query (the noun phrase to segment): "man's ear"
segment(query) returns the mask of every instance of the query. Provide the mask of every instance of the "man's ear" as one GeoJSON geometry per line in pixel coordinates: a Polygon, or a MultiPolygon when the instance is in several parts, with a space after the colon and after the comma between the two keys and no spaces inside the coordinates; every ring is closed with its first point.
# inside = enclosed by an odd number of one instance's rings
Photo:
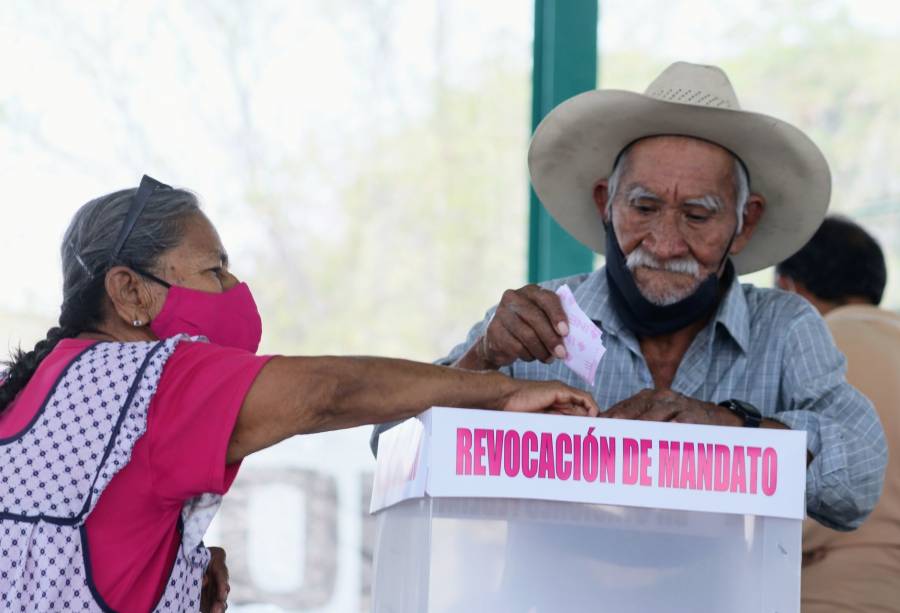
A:
{"type": "Polygon", "coordinates": [[[596,184],[594,188],[593,195],[594,201],[602,220],[608,223],[610,220],[607,204],[609,192],[608,189],[608,179],[603,179],[596,184]]]}
{"type": "Polygon", "coordinates": [[[107,295],[117,316],[130,326],[135,321],[149,322],[153,304],[153,297],[147,285],[141,277],[132,270],[124,266],[115,266],[108,271],[105,278],[105,287],[107,295]]]}
{"type": "Polygon", "coordinates": [[[743,226],[740,234],[735,237],[730,250],[730,254],[735,255],[741,252],[748,243],[759,223],[764,213],[766,205],[765,199],[760,194],[751,194],[748,198],[744,212],[743,226]]]}

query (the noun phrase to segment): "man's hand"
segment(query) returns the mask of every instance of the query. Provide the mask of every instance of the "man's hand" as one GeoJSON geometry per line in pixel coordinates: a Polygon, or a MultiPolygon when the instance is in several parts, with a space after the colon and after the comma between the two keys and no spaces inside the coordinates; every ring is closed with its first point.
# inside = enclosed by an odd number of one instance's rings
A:
{"type": "Polygon", "coordinates": [[[616,404],[603,414],[604,417],[652,421],[665,421],[695,424],[729,426],[743,426],[740,418],[724,407],[680,394],[669,389],[646,389],[616,404]]]}
{"type": "Polygon", "coordinates": [[[224,613],[228,606],[227,599],[230,590],[228,569],[225,561],[226,557],[224,549],[217,547],[209,547],[211,556],[210,561],[203,579],[200,610],[204,613],[224,613]]]}
{"type": "Polygon", "coordinates": [[[490,369],[494,370],[518,360],[550,362],[555,358],[564,359],[566,355],[562,337],[568,335],[568,323],[559,298],[554,292],[540,288],[536,285],[527,285],[519,289],[505,291],[492,319],[483,335],[455,365],[463,368],[481,370],[490,369]]]}
{"type": "Polygon", "coordinates": [[[597,417],[599,410],[592,396],[588,393],[568,386],[558,381],[542,381],[512,380],[513,388],[501,408],[506,411],[531,412],[545,411],[568,415],[597,417]]]}

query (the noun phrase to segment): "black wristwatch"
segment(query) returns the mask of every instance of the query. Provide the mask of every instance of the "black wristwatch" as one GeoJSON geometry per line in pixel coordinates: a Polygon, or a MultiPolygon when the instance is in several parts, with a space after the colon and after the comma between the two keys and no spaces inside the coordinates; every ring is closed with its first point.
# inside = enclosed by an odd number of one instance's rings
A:
{"type": "Polygon", "coordinates": [[[719,406],[723,406],[739,417],[743,420],[743,427],[750,427],[755,428],[759,427],[763,419],[759,410],[751,404],[741,400],[735,399],[729,399],[719,403],[719,406]]]}

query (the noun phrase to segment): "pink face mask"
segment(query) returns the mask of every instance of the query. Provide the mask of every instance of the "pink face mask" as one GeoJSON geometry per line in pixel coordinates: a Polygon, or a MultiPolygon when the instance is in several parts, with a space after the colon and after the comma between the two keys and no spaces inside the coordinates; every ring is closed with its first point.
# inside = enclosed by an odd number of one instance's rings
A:
{"type": "Polygon", "coordinates": [[[204,336],[212,343],[241,349],[254,353],[258,350],[262,332],[261,318],[247,283],[240,283],[221,293],[212,293],[166,284],[169,288],[162,310],[150,324],[150,328],[158,338],[164,339],[181,333],[204,336]]]}

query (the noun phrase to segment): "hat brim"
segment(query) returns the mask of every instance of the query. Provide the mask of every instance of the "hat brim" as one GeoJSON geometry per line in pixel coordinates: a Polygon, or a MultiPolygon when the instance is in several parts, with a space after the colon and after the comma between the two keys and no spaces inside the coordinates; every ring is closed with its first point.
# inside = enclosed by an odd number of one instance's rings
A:
{"type": "Polygon", "coordinates": [[[615,90],[594,90],[576,96],[562,103],[544,118],[533,135],[528,156],[530,176],[536,194],[553,218],[576,239],[597,253],[604,253],[605,231],[593,197],[595,184],[611,174],[616,157],[631,142],[654,135],[680,135],[703,139],[720,145],[739,157],[750,174],[751,190],[766,200],[765,210],[749,243],[732,259],[739,275],[757,271],[786,259],[806,243],[821,223],[827,211],[831,192],[831,180],[828,164],[819,148],[798,128],[775,118],[752,112],[706,107],[658,100],[635,92],[615,90]]]}

